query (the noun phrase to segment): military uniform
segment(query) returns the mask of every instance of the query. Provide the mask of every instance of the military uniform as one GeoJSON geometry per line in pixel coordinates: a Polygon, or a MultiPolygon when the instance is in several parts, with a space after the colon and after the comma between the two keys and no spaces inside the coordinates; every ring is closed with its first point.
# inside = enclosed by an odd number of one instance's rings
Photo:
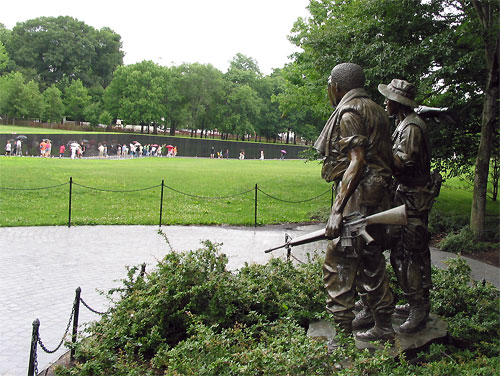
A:
{"type": "Polygon", "coordinates": [[[410,305],[423,306],[429,310],[429,291],[432,287],[431,274],[431,266],[429,244],[430,236],[428,232],[428,214],[431,209],[435,198],[439,194],[440,177],[430,173],[430,166],[431,150],[425,122],[415,113],[410,113],[397,127],[392,136],[393,144],[393,154],[401,163],[395,165],[402,166],[394,171],[397,184],[395,195],[395,205],[406,204],[409,225],[396,228],[392,234],[397,240],[391,251],[391,262],[399,283],[404,293],[410,302],[410,305]]]}
{"type": "MultiPolygon", "coordinates": [[[[383,109],[371,100],[364,89],[351,89],[342,99],[326,124],[315,145],[319,152],[325,156],[322,175],[325,180],[335,182],[339,192],[342,178],[350,162],[348,158],[349,152],[358,147],[364,148],[366,164],[361,180],[343,210],[344,217],[353,212],[357,211],[364,215],[370,215],[390,208],[390,196],[391,164],[392,160],[388,118],[383,109]]],[[[393,311],[393,296],[389,287],[383,250],[385,225],[368,226],[367,231],[376,241],[368,246],[361,237],[355,238],[353,247],[342,247],[339,241],[330,241],[328,245],[323,268],[325,285],[327,293],[327,310],[332,313],[335,321],[343,328],[349,331],[354,315],[352,311],[355,303],[356,289],[360,294],[364,302],[371,308],[376,317],[381,315],[389,319],[393,311]]]]}

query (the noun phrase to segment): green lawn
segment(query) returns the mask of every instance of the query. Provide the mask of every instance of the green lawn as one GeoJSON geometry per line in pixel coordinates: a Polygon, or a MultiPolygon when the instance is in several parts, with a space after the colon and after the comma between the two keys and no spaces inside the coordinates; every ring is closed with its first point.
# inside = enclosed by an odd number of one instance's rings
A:
{"type": "Polygon", "coordinates": [[[0,134],[85,134],[96,133],[89,131],[74,131],[70,130],[45,128],[21,126],[7,125],[0,125],[0,134]]]}
{"type": "MultiPolygon", "coordinates": [[[[299,161],[218,160],[186,158],[146,158],[123,160],[85,160],[26,158],[0,158],[0,187],[19,188],[35,188],[67,183],[71,176],[75,183],[100,189],[123,191],[146,188],[159,185],[165,180],[163,212],[163,224],[216,224],[253,225],[254,219],[255,183],[262,191],[282,200],[296,201],[309,199],[329,190],[330,185],[320,178],[320,166],[316,163],[306,163],[299,161]],[[250,191],[237,196],[220,199],[208,199],[183,195],[172,190],[167,187],[195,196],[214,197],[231,196],[250,191]]],[[[72,191],[72,224],[158,224],[161,188],[132,192],[110,192],[91,190],[75,184],[72,191]]],[[[55,188],[42,190],[12,190],[0,189],[0,226],[64,225],[68,222],[69,184],[55,188]]],[[[258,224],[310,221],[310,212],[329,205],[332,194],[328,193],[318,199],[303,203],[287,203],[267,197],[263,192],[258,192],[258,224]]]]}
{"type": "MultiPolygon", "coordinates": [[[[66,225],[68,221],[69,189],[69,178],[73,177],[72,198],[72,225],[119,224],[137,224],[154,225],[159,223],[161,180],[165,181],[162,224],[213,224],[254,225],[255,184],[272,198],[258,191],[258,224],[311,221],[311,214],[329,207],[332,194],[328,192],[330,185],[321,180],[319,163],[293,160],[278,161],[198,159],[194,158],[146,158],[122,160],[14,158],[0,157],[0,187],[17,189],[0,189],[0,226],[66,225]],[[307,200],[326,192],[320,198],[301,203],[282,202],[307,200]],[[32,188],[51,187],[59,184],[65,184],[58,187],[40,190],[32,188]],[[104,190],[122,191],[139,190],[134,192],[109,192],[104,190]],[[99,189],[88,189],[80,185],[99,189]]],[[[434,209],[445,213],[469,216],[472,193],[459,179],[451,179],[444,184],[434,209]]],[[[488,213],[498,215],[499,204],[488,200],[488,213]]]]}

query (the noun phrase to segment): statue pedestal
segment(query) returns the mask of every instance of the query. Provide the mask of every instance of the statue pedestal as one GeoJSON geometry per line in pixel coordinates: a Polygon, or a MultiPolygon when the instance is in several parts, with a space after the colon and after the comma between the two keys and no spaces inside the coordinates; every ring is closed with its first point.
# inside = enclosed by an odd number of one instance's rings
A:
{"type": "MultiPolygon", "coordinates": [[[[405,318],[397,315],[393,315],[392,320],[393,327],[396,332],[396,339],[394,344],[391,349],[392,356],[397,356],[400,352],[410,350],[417,349],[435,340],[446,336],[447,332],[447,325],[445,321],[438,316],[431,313],[427,322],[426,327],[414,333],[400,333],[396,329],[404,322],[405,318]]],[[[324,321],[310,323],[307,333],[308,336],[323,341],[328,341],[334,338],[336,333],[335,329],[331,323],[324,321]]],[[[373,343],[360,341],[356,339],[355,341],[357,349],[370,349],[374,350],[378,347],[373,343]]]]}

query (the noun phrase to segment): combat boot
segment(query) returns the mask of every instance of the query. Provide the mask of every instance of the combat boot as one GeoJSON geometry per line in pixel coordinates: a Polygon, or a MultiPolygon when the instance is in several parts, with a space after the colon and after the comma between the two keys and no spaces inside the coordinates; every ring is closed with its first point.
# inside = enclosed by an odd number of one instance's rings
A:
{"type": "Polygon", "coordinates": [[[410,308],[410,312],[408,317],[404,323],[399,327],[399,331],[403,333],[412,333],[417,331],[425,327],[429,314],[428,305],[421,305],[415,306],[410,308]]]}
{"type": "Polygon", "coordinates": [[[372,311],[367,307],[365,306],[362,310],[357,313],[353,321],[352,322],[352,328],[353,330],[357,330],[365,328],[369,328],[373,326],[375,322],[374,319],[372,311]]]}
{"type": "Polygon", "coordinates": [[[356,335],[356,339],[366,342],[373,341],[384,341],[393,342],[395,338],[395,333],[392,326],[391,315],[385,314],[374,314],[375,326],[368,330],[363,332],[358,332],[356,335]]]}

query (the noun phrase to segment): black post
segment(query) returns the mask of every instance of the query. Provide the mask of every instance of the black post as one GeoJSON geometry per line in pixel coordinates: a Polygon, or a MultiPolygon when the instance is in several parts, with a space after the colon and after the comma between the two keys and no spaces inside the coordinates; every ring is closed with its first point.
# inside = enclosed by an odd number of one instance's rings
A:
{"type": "Polygon", "coordinates": [[[73,345],[70,352],[70,360],[73,361],[74,359],[75,351],[75,347],[77,339],[78,326],[80,301],[81,289],[79,286],[76,290],[75,298],[74,303],[74,315],[73,319],[72,338],[72,345],[73,345]]]}
{"type": "Polygon", "coordinates": [[[256,182],[255,187],[255,205],[254,222],[254,227],[257,227],[257,214],[258,196],[258,186],[256,182]]]}
{"type": "Polygon", "coordinates": [[[70,177],[69,186],[69,211],[68,224],[68,228],[71,227],[71,214],[72,196],[72,177],[70,177]]]}
{"type": "Polygon", "coordinates": [[[32,327],[33,325],[30,353],[28,372],[28,376],[36,376],[35,373],[35,364],[37,361],[37,348],[39,335],[39,331],[40,321],[37,319],[33,322],[32,327]]]}
{"type": "Polygon", "coordinates": [[[332,183],[331,192],[331,208],[333,207],[334,201],[334,187],[335,187],[332,183]]]}
{"type": "Polygon", "coordinates": [[[161,187],[161,191],[160,208],[160,212],[159,227],[161,227],[162,223],[162,213],[163,203],[164,185],[164,180],[162,179],[161,187]]]}
{"type": "Polygon", "coordinates": [[[144,263],[141,265],[140,276],[140,277],[144,277],[146,270],[146,263],[144,263]]]}

